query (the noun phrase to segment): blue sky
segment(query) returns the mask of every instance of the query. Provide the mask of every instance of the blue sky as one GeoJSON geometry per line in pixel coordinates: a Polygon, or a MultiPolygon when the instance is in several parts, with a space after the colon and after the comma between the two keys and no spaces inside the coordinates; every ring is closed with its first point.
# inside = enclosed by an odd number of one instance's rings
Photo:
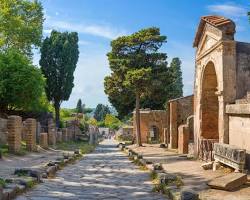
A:
{"type": "MultiPolygon", "coordinates": [[[[104,77],[110,73],[106,53],[110,51],[110,41],[121,35],[130,34],[139,30],[139,29],[154,26],[159,27],[162,34],[167,36],[167,42],[160,50],[168,54],[169,63],[173,57],[179,57],[182,61],[182,67],[184,87],[184,95],[192,94],[194,74],[194,58],[195,50],[192,45],[196,30],[201,16],[215,14],[231,18],[236,22],[236,40],[250,42],[250,27],[246,14],[250,7],[247,0],[228,1],[210,0],[41,0],[43,5],[46,19],[44,25],[44,37],[48,35],[54,29],[61,31],[77,31],[79,34],[79,41],[80,55],[77,68],[75,72],[75,86],[72,92],[70,99],[62,104],[62,107],[75,107],[77,101],[80,97],[86,105],[90,107],[94,107],[99,103],[109,104],[107,97],[104,93],[103,81],[104,77]]],[[[39,59],[39,52],[34,55],[34,63],[37,64],[39,59]]]]}

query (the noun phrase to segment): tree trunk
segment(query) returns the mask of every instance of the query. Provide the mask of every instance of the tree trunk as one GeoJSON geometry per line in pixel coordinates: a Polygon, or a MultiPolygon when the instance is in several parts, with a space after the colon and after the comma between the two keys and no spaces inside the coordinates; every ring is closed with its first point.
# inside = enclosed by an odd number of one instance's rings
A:
{"type": "Polygon", "coordinates": [[[57,102],[55,102],[54,105],[55,111],[55,115],[56,127],[59,128],[60,124],[60,104],[57,102]]]}
{"type": "Polygon", "coordinates": [[[140,121],[140,109],[139,111],[140,107],[140,97],[138,91],[136,94],[136,117],[135,115],[136,119],[136,132],[137,144],[138,146],[142,146],[141,137],[140,121]]]}

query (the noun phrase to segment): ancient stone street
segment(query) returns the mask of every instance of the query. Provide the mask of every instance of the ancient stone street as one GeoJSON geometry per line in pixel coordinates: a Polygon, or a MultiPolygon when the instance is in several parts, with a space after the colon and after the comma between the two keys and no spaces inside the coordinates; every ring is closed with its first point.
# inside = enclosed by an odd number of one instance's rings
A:
{"type": "Polygon", "coordinates": [[[152,185],[149,177],[149,173],[138,169],[138,167],[131,163],[125,155],[116,148],[115,142],[111,140],[106,140],[100,144],[93,153],[87,155],[80,161],[73,165],[69,165],[57,173],[56,178],[47,180],[16,199],[23,200],[27,199],[31,200],[46,199],[65,199],[69,200],[73,199],[90,200],[134,200],[132,199],[141,200],[139,199],[148,200],[156,200],[167,199],[160,194],[152,192],[152,185]]]}

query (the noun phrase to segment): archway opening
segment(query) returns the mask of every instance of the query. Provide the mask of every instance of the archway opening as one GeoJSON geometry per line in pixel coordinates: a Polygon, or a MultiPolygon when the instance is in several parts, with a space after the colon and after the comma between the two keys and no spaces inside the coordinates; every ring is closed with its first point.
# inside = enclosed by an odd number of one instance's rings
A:
{"type": "Polygon", "coordinates": [[[202,84],[201,99],[201,134],[202,138],[207,139],[217,139],[219,138],[218,125],[218,120],[219,108],[218,97],[216,94],[218,85],[216,73],[215,68],[213,62],[209,62],[205,68],[203,76],[202,84]]]}
{"type": "Polygon", "coordinates": [[[159,135],[159,128],[156,126],[154,125],[150,127],[149,138],[150,142],[155,143],[159,143],[159,138],[160,140],[159,135]]]}

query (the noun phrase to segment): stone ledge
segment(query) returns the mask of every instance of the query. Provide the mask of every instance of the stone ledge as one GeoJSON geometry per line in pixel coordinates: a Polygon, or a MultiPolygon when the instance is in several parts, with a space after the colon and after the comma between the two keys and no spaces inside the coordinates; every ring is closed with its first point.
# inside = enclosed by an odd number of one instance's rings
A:
{"type": "Polygon", "coordinates": [[[229,104],[231,105],[226,105],[226,113],[229,114],[236,114],[241,115],[239,114],[246,115],[250,115],[250,104],[229,104]]]}

